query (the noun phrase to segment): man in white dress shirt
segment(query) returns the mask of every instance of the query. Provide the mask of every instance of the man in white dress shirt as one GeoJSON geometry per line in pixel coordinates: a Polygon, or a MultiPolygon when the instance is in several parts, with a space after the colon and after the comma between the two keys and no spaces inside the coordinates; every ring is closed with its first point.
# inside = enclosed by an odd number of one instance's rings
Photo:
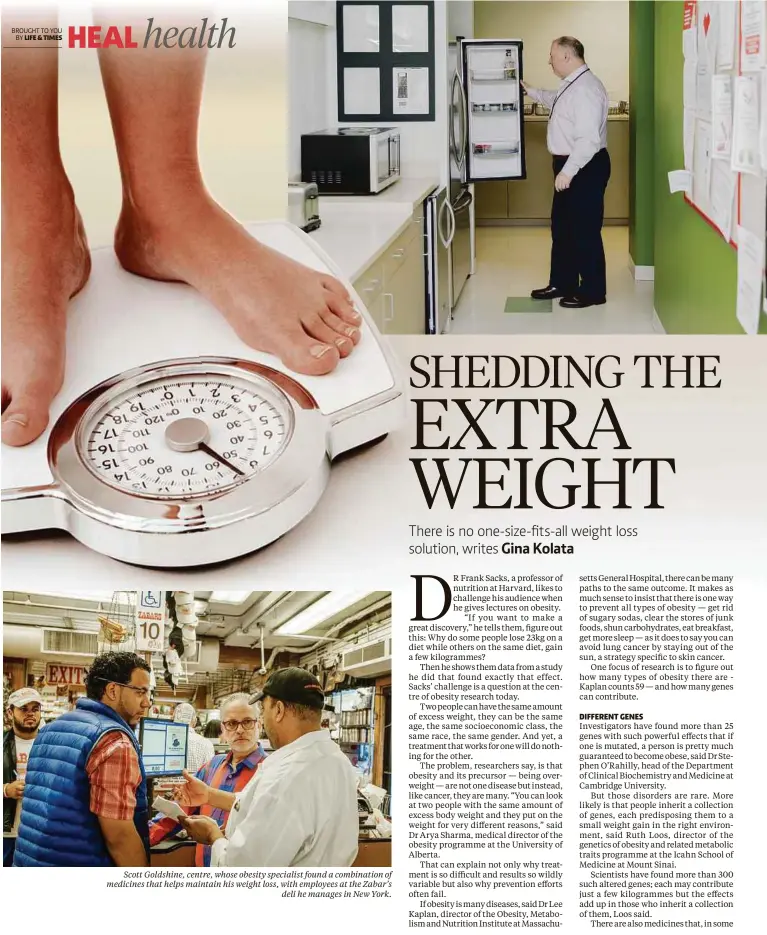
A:
{"type": "Polygon", "coordinates": [[[527,95],[551,110],[547,130],[547,147],[552,155],[555,181],[551,218],[552,246],[549,283],[547,287],[533,290],[532,297],[538,299],[560,298],[560,305],[567,308],[582,308],[606,302],[606,275],[604,251],[601,234],[604,212],[604,194],[610,175],[610,159],[606,148],[607,134],[608,96],[603,85],[585,63],[583,43],[572,37],[564,36],[552,42],[549,64],[562,83],[556,91],[532,88],[521,82],[527,95]]]}
{"type": "Polygon", "coordinates": [[[273,672],[260,692],[250,702],[261,703],[264,729],[274,750],[264,761],[249,784],[237,795],[210,787],[186,773],[187,784],[177,796],[182,804],[194,806],[205,804],[231,811],[225,835],[214,820],[204,817],[189,817],[180,821],[197,842],[211,845],[211,867],[349,867],[357,855],[359,828],[355,770],[325,729],[320,727],[325,698],[318,680],[304,669],[291,667],[273,672]]]}

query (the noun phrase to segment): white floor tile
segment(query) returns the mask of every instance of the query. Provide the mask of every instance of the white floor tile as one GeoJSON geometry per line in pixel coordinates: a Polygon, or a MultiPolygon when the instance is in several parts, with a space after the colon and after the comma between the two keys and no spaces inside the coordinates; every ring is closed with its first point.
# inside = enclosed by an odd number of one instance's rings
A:
{"type": "Polygon", "coordinates": [[[562,309],[555,300],[551,313],[503,313],[507,296],[527,296],[532,289],[546,286],[548,282],[551,239],[548,227],[478,227],[477,232],[477,267],[475,275],[469,278],[460,297],[450,332],[462,334],[494,334],[505,333],[538,334],[630,334],[653,333],[653,282],[635,282],[629,269],[628,227],[605,227],[603,233],[607,265],[608,292],[606,305],[579,310],[562,309]]]}

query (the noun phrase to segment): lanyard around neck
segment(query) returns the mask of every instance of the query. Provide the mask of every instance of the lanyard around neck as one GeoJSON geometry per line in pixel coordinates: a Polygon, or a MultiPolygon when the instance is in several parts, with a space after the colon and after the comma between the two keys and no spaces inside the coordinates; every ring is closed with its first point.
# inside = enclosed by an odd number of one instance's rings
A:
{"type": "Polygon", "coordinates": [[[565,87],[561,89],[554,101],[549,115],[549,120],[550,120],[557,102],[566,92],[570,88],[585,74],[591,70],[587,66],[579,75],[567,83],[565,87]]]}

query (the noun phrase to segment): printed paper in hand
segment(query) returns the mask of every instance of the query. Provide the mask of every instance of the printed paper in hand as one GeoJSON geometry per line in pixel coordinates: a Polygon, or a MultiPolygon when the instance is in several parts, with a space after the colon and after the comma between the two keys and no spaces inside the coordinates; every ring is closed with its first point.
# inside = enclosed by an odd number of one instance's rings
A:
{"type": "Polygon", "coordinates": [[[158,795],[152,803],[154,809],[162,813],[167,816],[177,820],[187,816],[184,811],[176,802],[165,799],[158,795]]]}

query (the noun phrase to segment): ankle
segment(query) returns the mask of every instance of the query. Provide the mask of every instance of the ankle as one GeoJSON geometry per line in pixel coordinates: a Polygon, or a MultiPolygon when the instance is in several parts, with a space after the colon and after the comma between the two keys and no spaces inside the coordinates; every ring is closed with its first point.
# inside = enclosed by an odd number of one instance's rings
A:
{"type": "Polygon", "coordinates": [[[161,228],[175,221],[178,217],[199,212],[211,199],[205,187],[197,162],[192,163],[184,161],[165,168],[162,172],[154,171],[149,178],[124,178],[122,212],[127,219],[136,219],[153,227],[161,228]]]}
{"type": "Polygon", "coordinates": [[[4,185],[2,193],[2,210],[4,223],[13,229],[16,221],[23,222],[23,226],[28,226],[30,221],[36,222],[42,220],[49,224],[59,219],[62,227],[67,227],[75,219],[76,211],[74,191],[62,167],[60,172],[32,172],[22,179],[16,179],[13,185],[4,185]]]}

